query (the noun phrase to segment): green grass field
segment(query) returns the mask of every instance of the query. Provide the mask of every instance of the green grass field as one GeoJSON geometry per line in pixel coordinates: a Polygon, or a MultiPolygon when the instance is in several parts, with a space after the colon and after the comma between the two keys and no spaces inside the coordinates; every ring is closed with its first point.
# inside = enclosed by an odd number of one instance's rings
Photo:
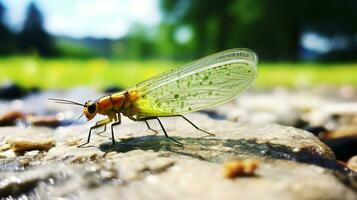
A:
{"type": "MultiPolygon", "coordinates": [[[[32,57],[10,57],[8,58],[0,58],[0,82],[10,80],[27,87],[37,86],[43,88],[65,88],[79,85],[100,88],[116,85],[123,87],[129,87],[156,74],[181,65],[183,62],[164,61],[160,60],[142,61],[129,61],[98,59],[80,60],[82,59],[44,59],[32,57]]],[[[308,86],[312,86],[320,84],[335,85],[343,85],[347,84],[357,86],[357,63],[343,64],[327,64],[305,63],[260,63],[258,66],[259,73],[254,86],[258,88],[267,88],[282,85],[290,87],[308,86]]]]}

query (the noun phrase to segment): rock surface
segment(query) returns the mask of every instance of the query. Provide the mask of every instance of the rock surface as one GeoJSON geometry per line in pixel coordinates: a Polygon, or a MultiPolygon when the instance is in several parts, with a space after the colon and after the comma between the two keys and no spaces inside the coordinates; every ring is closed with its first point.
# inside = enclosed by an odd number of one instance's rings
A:
{"type": "MultiPolygon", "coordinates": [[[[78,199],[239,199],[357,199],[356,186],[356,173],[336,162],[332,151],[311,133],[290,127],[271,124],[261,125],[213,120],[202,114],[193,114],[186,116],[192,121],[202,128],[216,134],[216,137],[210,137],[192,127],[181,118],[162,118],[163,123],[169,135],[183,143],[182,147],[164,137],[161,131],[156,135],[146,128],[145,124],[123,120],[123,124],[115,128],[117,143],[110,153],[106,152],[110,146],[109,131],[100,135],[93,134],[90,144],[84,148],[76,148],[86,138],[90,124],[62,127],[56,129],[32,127],[25,128],[13,127],[0,128],[0,173],[0,197],[26,197],[30,199],[53,199],[57,198],[78,199]],[[260,162],[253,176],[225,179],[223,172],[223,163],[232,159],[254,159],[260,162]],[[12,150],[7,143],[12,138],[37,141],[46,139],[55,141],[55,145],[47,151],[35,150],[19,153],[12,150]]],[[[155,129],[160,130],[155,121],[150,121],[150,125],[155,129]]]]}

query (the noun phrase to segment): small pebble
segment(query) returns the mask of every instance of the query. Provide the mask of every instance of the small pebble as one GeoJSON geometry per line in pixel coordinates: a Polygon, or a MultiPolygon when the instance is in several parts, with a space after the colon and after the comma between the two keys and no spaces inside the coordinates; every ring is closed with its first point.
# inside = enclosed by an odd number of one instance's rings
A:
{"type": "Polygon", "coordinates": [[[354,156],[348,160],[347,164],[348,168],[349,168],[355,171],[356,173],[357,171],[357,155],[354,156]]]}
{"type": "Polygon", "coordinates": [[[28,167],[30,164],[30,160],[28,158],[24,158],[24,159],[19,160],[19,164],[23,167],[28,167]]]}
{"type": "Polygon", "coordinates": [[[66,145],[68,146],[72,146],[79,145],[79,143],[81,140],[81,139],[74,137],[70,137],[72,138],[68,138],[66,141],[66,145]]]}
{"type": "Polygon", "coordinates": [[[338,128],[337,130],[333,131],[329,134],[329,138],[338,138],[350,136],[357,136],[357,124],[351,124],[349,125],[345,125],[338,128]]]}
{"type": "Polygon", "coordinates": [[[24,154],[24,156],[36,156],[41,152],[38,150],[31,150],[33,151],[29,151],[24,154]]]}
{"type": "Polygon", "coordinates": [[[248,159],[240,160],[236,159],[238,160],[233,160],[227,161],[223,163],[223,174],[225,178],[230,179],[231,179],[242,176],[253,176],[256,170],[259,166],[260,161],[253,159],[248,159]]]}
{"type": "Polygon", "coordinates": [[[3,152],[8,150],[11,149],[11,145],[7,144],[2,144],[0,147],[0,152],[3,152]]]}
{"type": "Polygon", "coordinates": [[[25,114],[21,112],[17,111],[11,111],[9,112],[8,112],[0,116],[0,126],[10,126],[15,125],[16,120],[19,119],[23,119],[25,116],[25,114]]]}
{"type": "Polygon", "coordinates": [[[47,151],[53,147],[55,146],[55,141],[50,139],[38,140],[19,139],[15,139],[11,138],[6,141],[9,145],[10,145],[12,150],[17,153],[22,152],[30,151],[35,150],[40,150],[47,151]]]}
{"type": "Polygon", "coordinates": [[[35,126],[41,126],[54,127],[59,126],[60,122],[55,116],[41,116],[31,115],[27,117],[27,121],[31,124],[35,126]]]}

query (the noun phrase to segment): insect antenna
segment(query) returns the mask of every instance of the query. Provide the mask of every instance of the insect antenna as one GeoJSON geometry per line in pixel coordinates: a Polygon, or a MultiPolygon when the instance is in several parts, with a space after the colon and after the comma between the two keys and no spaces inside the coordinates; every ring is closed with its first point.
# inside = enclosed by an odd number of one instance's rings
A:
{"type": "Polygon", "coordinates": [[[55,103],[66,104],[76,105],[85,106],[85,105],[74,101],[62,99],[50,98],[47,99],[54,101],[55,103]]]}
{"type": "Polygon", "coordinates": [[[79,121],[84,114],[83,112],[77,119],[70,124],[70,126],[72,126],[79,121]]]}

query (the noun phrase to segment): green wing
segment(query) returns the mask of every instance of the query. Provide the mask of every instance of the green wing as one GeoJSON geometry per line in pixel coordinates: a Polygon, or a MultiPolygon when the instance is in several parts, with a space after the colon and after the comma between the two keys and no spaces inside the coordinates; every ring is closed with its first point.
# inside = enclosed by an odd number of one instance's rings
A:
{"type": "Polygon", "coordinates": [[[256,65],[257,63],[257,57],[255,53],[247,49],[232,49],[208,56],[181,67],[166,72],[140,83],[132,89],[139,91],[140,97],[134,103],[136,117],[141,118],[157,116],[167,116],[176,115],[199,110],[214,106],[228,101],[248,88],[256,77],[257,71],[256,65]]]}

